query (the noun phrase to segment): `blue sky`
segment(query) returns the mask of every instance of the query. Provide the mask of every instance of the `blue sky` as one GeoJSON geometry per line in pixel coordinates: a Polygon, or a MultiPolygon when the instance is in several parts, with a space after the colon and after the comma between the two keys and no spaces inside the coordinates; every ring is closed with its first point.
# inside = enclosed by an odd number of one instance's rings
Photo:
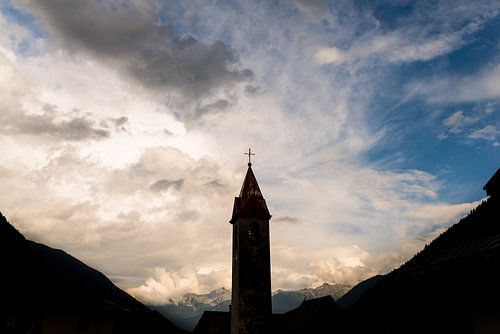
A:
{"type": "Polygon", "coordinates": [[[473,184],[480,185],[491,176],[498,167],[499,158],[498,137],[470,138],[471,132],[489,125],[500,124],[499,114],[495,112],[480,117],[470,124],[463,124],[464,128],[457,133],[450,132],[446,125],[446,119],[457,112],[461,112],[468,117],[472,117],[481,110],[489,107],[496,110],[498,106],[498,98],[488,98],[469,101],[456,101],[450,100],[434,103],[418,96],[408,97],[408,86],[418,85],[444,77],[475,77],[498,64],[498,46],[500,42],[498,33],[500,20],[497,16],[483,26],[484,28],[468,37],[466,44],[452,52],[437,57],[428,61],[419,61],[392,68],[390,76],[382,75],[382,80],[386,81],[381,86],[376,98],[377,103],[373,107],[373,117],[376,121],[374,127],[390,127],[390,132],[380,144],[367,155],[370,162],[382,161],[384,167],[405,169],[414,168],[425,170],[438,176],[451,185],[442,190],[442,195],[453,201],[471,200],[480,197],[482,190],[478,187],[472,192],[473,184]],[[389,156],[405,157],[395,161],[387,161],[389,156]]]}
{"type": "Polygon", "coordinates": [[[112,280],[146,302],[165,303],[187,292],[205,292],[221,286],[230,287],[230,228],[228,222],[233,198],[238,192],[246,169],[244,152],[250,147],[256,152],[254,169],[273,216],[271,224],[273,267],[273,289],[296,289],[328,282],[351,283],[395,268],[476,205],[485,196],[481,188],[500,165],[500,6],[497,1],[328,1],[322,0],[250,1],[12,0],[0,4],[0,183],[13,191],[0,195],[0,210],[28,237],[64,249],[106,273],[112,280]]]}

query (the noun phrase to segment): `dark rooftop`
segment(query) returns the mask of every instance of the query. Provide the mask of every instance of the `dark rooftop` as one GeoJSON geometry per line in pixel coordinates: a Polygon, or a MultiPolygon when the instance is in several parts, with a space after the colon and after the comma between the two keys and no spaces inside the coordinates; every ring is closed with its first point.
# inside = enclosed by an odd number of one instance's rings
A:
{"type": "Polygon", "coordinates": [[[485,190],[488,196],[497,197],[500,193],[500,167],[485,185],[484,184],[483,190],[485,190]]]}
{"type": "Polygon", "coordinates": [[[243,217],[265,218],[269,218],[271,217],[264,198],[261,192],[257,181],[251,167],[250,163],[239,195],[240,196],[235,198],[232,217],[230,221],[231,224],[235,223],[238,218],[243,217]]]}

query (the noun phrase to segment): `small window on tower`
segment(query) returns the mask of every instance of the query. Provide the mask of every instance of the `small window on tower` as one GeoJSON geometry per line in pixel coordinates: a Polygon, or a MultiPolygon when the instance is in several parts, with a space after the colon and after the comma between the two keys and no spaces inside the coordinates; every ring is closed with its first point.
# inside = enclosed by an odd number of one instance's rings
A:
{"type": "Polygon", "coordinates": [[[248,236],[250,241],[252,242],[256,242],[258,239],[258,235],[259,229],[258,224],[254,221],[250,223],[248,230],[248,236]]]}

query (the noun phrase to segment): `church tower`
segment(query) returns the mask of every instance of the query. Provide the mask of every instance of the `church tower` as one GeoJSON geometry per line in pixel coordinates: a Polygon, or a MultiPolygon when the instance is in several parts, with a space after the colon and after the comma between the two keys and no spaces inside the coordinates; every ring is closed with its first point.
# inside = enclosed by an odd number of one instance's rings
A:
{"type": "Polygon", "coordinates": [[[269,221],[271,216],[261,192],[251,166],[250,158],[252,154],[249,149],[249,159],[248,168],[239,196],[235,198],[232,217],[230,222],[233,226],[232,273],[231,327],[231,334],[247,334],[268,333],[272,314],[271,303],[271,280],[269,221]]]}

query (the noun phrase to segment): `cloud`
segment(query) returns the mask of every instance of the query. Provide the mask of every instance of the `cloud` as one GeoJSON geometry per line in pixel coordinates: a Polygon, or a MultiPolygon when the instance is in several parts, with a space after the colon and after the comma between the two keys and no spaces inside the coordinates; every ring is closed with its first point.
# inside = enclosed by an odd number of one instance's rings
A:
{"type": "Polygon", "coordinates": [[[154,182],[150,187],[150,189],[154,192],[159,192],[167,190],[172,187],[176,189],[179,189],[182,185],[184,183],[184,179],[178,179],[173,181],[164,179],[154,182]]]}
{"type": "Polygon", "coordinates": [[[167,94],[180,94],[188,100],[195,100],[236,84],[250,80],[254,73],[249,69],[238,69],[239,59],[237,52],[229,45],[219,40],[213,41],[201,41],[193,35],[176,33],[173,24],[164,21],[164,14],[171,10],[168,5],[158,5],[154,2],[134,2],[94,1],[88,0],[82,1],[43,0],[34,2],[27,2],[22,9],[36,14],[50,32],[71,52],[85,51],[103,61],[123,69],[146,87],[167,94]]]}
{"type": "Polygon", "coordinates": [[[148,189],[154,192],[161,192],[173,187],[178,190],[193,191],[195,187],[197,192],[202,190],[206,191],[210,190],[210,195],[215,196],[225,189],[222,184],[234,184],[234,181],[228,182],[226,173],[220,170],[220,166],[215,163],[204,160],[198,162],[184,152],[172,147],[154,147],[146,150],[139,157],[137,161],[129,165],[115,169],[106,175],[102,185],[95,185],[101,187],[103,191],[110,191],[125,194],[130,194],[135,192],[139,192],[144,189],[148,189]]]}
{"type": "Polygon", "coordinates": [[[281,223],[280,222],[296,224],[294,223],[300,223],[300,221],[297,217],[283,216],[279,216],[274,218],[273,217],[273,222],[281,223]]]}
{"type": "Polygon", "coordinates": [[[463,132],[464,128],[478,121],[480,119],[476,115],[472,116],[464,116],[464,112],[462,110],[455,112],[444,120],[443,124],[448,127],[450,132],[454,134],[460,133],[463,132]]]}
{"type": "Polygon", "coordinates": [[[455,136],[464,135],[463,137],[470,139],[482,139],[491,141],[495,141],[498,131],[494,125],[486,125],[479,129],[476,126],[487,120],[496,110],[494,103],[488,103],[482,107],[480,104],[472,108],[472,111],[466,114],[463,110],[456,111],[443,120],[443,124],[446,128],[444,132],[439,135],[439,139],[446,139],[450,134],[455,136]]]}
{"type": "Polygon", "coordinates": [[[226,110],[231,106],[230,102],[224,99],[220,99],[214,102],[201,106],[197,107],[194,115],[197,117],[201,117],[205,114],[213,112],[222,112],[226,110]]]}
{"type": "Polygon", "coordinates": [[[205,185],[208,187],[225,188],[227,188],[226,184],[224,184],[222,180],[216,179],[214,179],[209,181],[204,184],[205,185]]]}
{"type": "Polygon", "coordinates": [[[144,284],[136,288],[132,288],[127,290],[132,295],[149,305],[160,305],[168,303],[177,303],[182,300],[183,296],[188,293],[204,293],[213,288],[213,281],[220,285],[223,282],[225,288],[230,288],[230,280],[227,279],[229,273],[225,270],[209,268],[201,270],[197,270],[190,266],[186,266],[175,272],[170,272],[163,268],[159,267],[154,269],[152,276],[147,279],[144,284]]]}
{"type": "Polygon", "coordinates": [[[492,125],[486,125],[486,126],[480,129],[475,130],[470,133],[468,137],[472,139],[481,139],[491,141],[495,141],[498,135],[499,137],[500,133],[500,130],[496,127],[492,125]]]}
{"type": "Polygon", "coordinates": [[[0,95],[0,133],[11,136],[28,136],[37,140],[42,139],[56,141],[60,140],[76,142],[90,140],[102,140],[110,138],[115,131],[123,131],[128,118],[123,116],[118,118],[97,117],[73,107],[68,110],[63,110],[58,106],[43,100],[36,96],[37,91],[26,78],[26,73],[19,70],[19,67],[15,60],[10,59],[0,52],[0,84],[2,88],[0,95]]]}
{"type": "Polygon", "coordinates": [[[96,140],[102,140],[110,137],[110,132],[105,128],[99,127],[94,121],[74,111],[69,117],[63,118],[57,114],[54,106],[44,105],[42,114],[28,114],[21,110],[13,109],[9,106],[0,107],[0,132],[9,135],[26,135],[40,137],[49,137],[61,139],[69,141],[79,141],[91,139],[96,140]]]}
{"type": "Polygon", "coordinates": [[[317,63],[321,65],[329,64],[340,65],[354,63],[363,66],[371,66],[374,61],[378,63],[393,63],[397,64],[421,61],[428,61],[456,50],[469,42],[472,35],[483,28],[484,24],[496,16],[495,5],[475,8],[464,4],[455,8],[449,3],[443,2],[430,9],[424,4],[418,4],[412,13],[398,21],[395,28],[388,30],[383,27],[379,19],[371,11],[372,18],[376,23],[374,29],[365,31],[355,38],[352,43],[346,43],[340,40],[342,46],[321,46],[315,51],[314,58],[317,63]],[[431,10],[432,14],[426,16],[424,21],[420,14],[426,10],[431,10]],[[450,10],[454,12],[454,18],[444,18],[449,15],[450,10]]]}
{"type": "Polygon", "coordinates": [[[378,274],[378,271],[376,271],[363,265],[345,266],[340,265],[338,260],[334,258],[326,258],[317,261],[311,264],[310,270],[316,274],[319,282],[337,282],[355,285],[356,283],[378,274]]]}
{"type": "Polygon", "coordinates": [[[168,272],[163,268],[156,268],[153,273],[153,276],[147,279],[144,284],[136,288],[129,289],[128,292],[137,298],[150,305],[159,305],[167,303],[176,303],[181,300],[183,295],[195,291],[199,291],[199,282],[195,271],[186,268],[181,270],[180,272],[168,272]]]}
{"type": "Polygon", "coordinates": [[[480,70],[479,72],[463,76],[452,76],[438,77],[428,80],[428,82],[409,85],[408,90],[414,92],[416,96],[424,98],[427,102],[435,104],[444,104],[452,102],[472,102],[494,100],[500,98],[500,65],[494,65],[480,70]]]}
{"type": "MultiPolygon", "coordinates": [[[[197,270],[206,267],[207,262],[224,269],[230,268],[221,257],[230,246],[230,226],[226,221],[231,208],[219,204],[211,208],[216,202],[230,203],[237,190],[233,185],[230,192],[205,185],[216,177],[226,184],[232,184],[231,177],[215,165],[203,160],[198,162],[174,149],[169,150],[161,149],[145,153],[140,162],[118,171],[100,164],[79,154],[78,150],[69,149],[58,154],[53,154],[43,166],[26,174],[13,173],[0,159],[0,183],[13,190],[0,196],[0,206],[14,224],[31,238],[65,250],[88,263],[106,272],[112,279],[119,277],[121,286],[127,288],[143,284],[149,269],[168,265],[168,271],[182,275],[182,267],[189,263],[197,270]],[[153,187],[154,191],[148,191],[152,180],[158,180],[158,175],[184,175],[186,180],[179,178],[168,181],[161,179],[153,187]],[[138,187],[136,191],[112,189],[118,187],[138,187]],[[129,178],[125,185],[120,185],[122,174],[129,178]],[[174,193],[166,191],[167,187],[178,187],[174,193]],[[123,250],[123,244],[129,245],[131,251],[123,250]],[[98,248],[103,248],[98,252],[93,251],[98,248]]],[[[211,287],[220,284],[222,275],[216,279],[206,278],[204,284],[211,287]]]]}
{"type": "Polygon", "coordinates": [[[370,254],[354,244],[336,247],[324,247],[321,249],[312,249],[305,253],[300,248],[292,247],[274,247],[272,251],[273,257],[272,280],[273,290],[280,288],[291,290],[299,289],[305,286],[316,286],[326,282],[331,283],[341,283],[352,284],[369,277],[378,272],[371,268],[365,263],[370,254]],[[305,270],[291,270],[290,265],[307,269],[305,270]]]}
{"type": "Polygon", "coordinates": [[[318,63],[322,64],[341,63],[345,61],[348,56],[347,54],[338,48],[334,47],[329,47],[331,48],[322,48],[317,51],[315,55],[315,58],[318,63]]]}
{"type": "Polygon", "coordinates": [[[352,47],[345,51],[335,47],[320,48],[315,54],[315,58],[318,64],[341,64],[345,62],[356,62],[368,60],[371,58],[384,62],[399,63],[406,63],[418,61],[428,61],[437,57],[448,53],[458,48],[464,43],[462,40],[464,36],[471,34],[478,29],[477,25],[473,24],[458,32],[447,35],[443,34],[436,37],[432,36],[422,36],[419,34],[415,35],[415,31],[409,31],[405,30],[381,34],[367,37],[355,43],[352,47]]]}
{"type": "Polygon", "coordinates": [[[305,13],[313,17],[319,17],[321,18],[327,16],[329,13],[329,7],[328,0],[292,0],[292,1],[296,7],[305,13]]]}
{"type": "Polygon", "coordinates": [[[254,97],[259,96],[265,94],[265,92],[261,87],[249,85],[246,85],[245,88],[245,93],[249,96],[254,97]]]}
{"type": "MultiPolygon", "coordinates": [[[[129,120],[128,117],[123,116],[121,117],[109,119],[109,122],[114,125],[115,130],[119,131],[123,131],[125,132],[127,131],[127,127],[126,126],[129,120]]],[[[106,122],[102,122],[101,124],[105,127],[107,126],[106,122]]]]}
{"type": "MultiPolygon", "coordinates": [[[[178,149],[159,147],[147,150],[133,163],[119,168],[104,166],[73,149],[51,157],[40,169],[21,175],[6,169],[0,176],[0,182],[14,191],[0,196],[0,205],[12,221],[32,238],[66,250],[102,270],[123,287],[145,302],[158,304],[175,301],[187,292],[206,292],[221,286],[229,287],[231,227],[227,222],[230,215],[233,197],[238,193],[244,170],[235,175],[220,165],[205,159],[196,160],[178,149]],[[168,190],[179,185],[175,192],[168,190]]],[[[353,283],[400,263],[421,245],[422,241],[406,253],[390,253],[394,249],[426,234],[428,223],[442,227],[470,206],[458,206],[450,211],[448,205],[421,204],[421,200],[435,195],[437,185],[434,176],[417,171],[402,173],[364,169],[361,173],[348,168],[342,170],[337,166],[335,170],[321,170],[314,174],[321,179],[311,180],[293,177],[280,190],[264,182],[260,184],[275,218],[271,219],[273,266],[273,288],[296,289],[320,284],[325,281],[353,283]],[[335,226],[347,220],[362,230],[355,235],[339,233],[335,226]],[[367,249],[371,243],[383,244],[394,259],[387,265],[380,253],[367,249]],[[402,233],[397,231],[410,222],[415,225],[402,233]],[[364,185],[353,190],[352,185],[359,183],[364,185]],[[329,173],[343,177],[330,178],[329,173]],[[286,210],[278,210],[284,203],[286,210]],[[301,217],[299,225],[294,217],[301,217]]]]}

